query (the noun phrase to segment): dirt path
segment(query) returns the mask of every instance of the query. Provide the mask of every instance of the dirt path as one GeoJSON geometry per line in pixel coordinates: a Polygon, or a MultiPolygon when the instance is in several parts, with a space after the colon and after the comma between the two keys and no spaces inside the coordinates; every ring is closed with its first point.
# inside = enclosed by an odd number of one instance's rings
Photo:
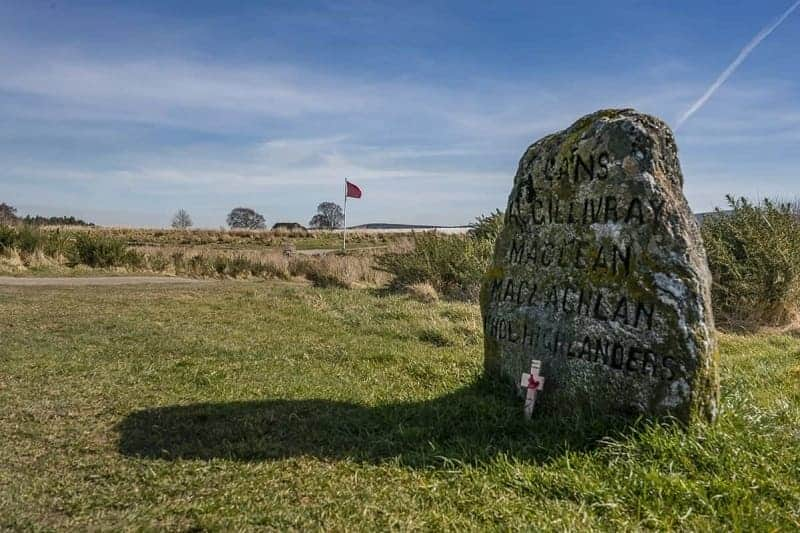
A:
{"type": "MultiPolygon", "coordinates": [[[[323,248],[318,249],[299,249],[295,250],[295,254],[306,255],[322,255],[339,252],[341,248],[323,248]]],[[[348,248],[348,251],[353,252],[358,252],[374,250],[385,249],[389,247],[388,245],[381,245],[379,246],[357,247],[359,246],[348,248]]]]}
{"type": "Polygon", "coordinates": [[[14,277],[0,276],[0,286],[108,286],[150,284],[184,284],[207,283],[211,281],[185,278],[171,277],[122,276],[116,277],[53,277],[49,278],[41,277],[14,277]]]}

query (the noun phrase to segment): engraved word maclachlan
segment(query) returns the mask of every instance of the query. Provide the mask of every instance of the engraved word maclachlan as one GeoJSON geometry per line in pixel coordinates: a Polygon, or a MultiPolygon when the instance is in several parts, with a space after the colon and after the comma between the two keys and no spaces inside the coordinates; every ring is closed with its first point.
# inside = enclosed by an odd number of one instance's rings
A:
{"type": "Polygon", "coordinates": [[[658,119],[629,110],[607,110],[584,117],[565,131],[545,137],[527,149],[520,162],[505,214],[505,226],[497,242],[493,264],[486,275],[480,296],[484,326],[486,371],[526,393],[520,385],[520,375],[530,370],[532,361],[541,361],[542,372],[548,379],[536,409],[588,409],[593,412],[667,414],[688,422],[716,417],[718,401],[717,348],[710,302],[710,280],[705,253],[695,220],[682,193],[683,180],[672,131],[658,119]]]}

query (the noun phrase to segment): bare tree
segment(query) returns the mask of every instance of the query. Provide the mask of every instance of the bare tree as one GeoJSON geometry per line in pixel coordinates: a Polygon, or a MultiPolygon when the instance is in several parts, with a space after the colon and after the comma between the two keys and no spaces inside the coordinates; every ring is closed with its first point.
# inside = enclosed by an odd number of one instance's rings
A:
{"type": "Polygon", "coordinates": [[[227,224],[233,229],[265,229],[265,218],[251,208],[237,207],[231,211],[227,217],[227,224]]]}
{"type": "Polygon", "coordinates": [[[188,212],[183,209],[179,209],[175,214],[172,219],[171,226],[176,229],[185,229],[190,228],[193,224],[192,220],[188,212]]]}
{"type": "Polygon", "coordinates": [[[344,220],[344,214],[341,206],[333,202],[321,202],[317,208],[317,213],[312,218],[309,223],[310,227],[322,229],[334,229],[342,227],[344,220]]]}

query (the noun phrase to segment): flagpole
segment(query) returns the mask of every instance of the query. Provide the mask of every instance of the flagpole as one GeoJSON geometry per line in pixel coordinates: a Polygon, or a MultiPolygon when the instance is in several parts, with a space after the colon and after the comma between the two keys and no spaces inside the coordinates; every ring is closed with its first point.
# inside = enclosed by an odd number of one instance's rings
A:
{"type": "Polygon", "coordinates": [[[347,230],[346,219],[347,197],[347,181],[345,177],[345,185],[344,190],[345,194],[344,197],[344,201],[343,232],[343,253],[346,253],[346,234],[347,230]]]}

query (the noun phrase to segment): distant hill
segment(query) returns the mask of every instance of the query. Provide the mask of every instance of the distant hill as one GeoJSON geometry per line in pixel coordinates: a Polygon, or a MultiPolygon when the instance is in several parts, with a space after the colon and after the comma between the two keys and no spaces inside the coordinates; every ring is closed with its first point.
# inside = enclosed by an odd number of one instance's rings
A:
{"type": "MultiPolygon", "coordinates": [[[[462,229],[469,228],[469,225],[451,226],[422,225],[412,224],[377,223],[369,223],[355,226],[349,226],[348,229],[393,230],[436,229],[436,228],[447,229],[462,229]]],[[[717,216],[725,216],[732,211],[726,210],[721,211],[716,211],[700,213],[695,214],[697,221],[701,224],[705,218],[711,218],[717,216]]]]}
{"type": "Polygon", "coordinates": [[[456,226],[419,225],[409,224],[376,223],[369,223],[350,227],[347,229],[391,229],[395,230],[400,229],[419,229],[454,228],[468,228],[468,225],[456,226]]]}
{"type": "Polygon", "coordinates": [[[721,216],[727,216],[733,212],[730,210],[723,210],[719,211],[715,211],[695,214],[696,220],[701,224],[703,223],[704,219],[716,217],[721,216]]]}

